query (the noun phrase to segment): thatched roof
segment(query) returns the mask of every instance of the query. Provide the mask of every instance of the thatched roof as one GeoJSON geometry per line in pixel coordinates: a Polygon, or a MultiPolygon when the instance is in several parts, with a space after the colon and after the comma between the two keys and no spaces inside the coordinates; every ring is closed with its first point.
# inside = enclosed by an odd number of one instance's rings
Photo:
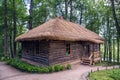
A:
{"type": "Polygon", "coordinates": [[[21,35],[16,38],[16,41],[20,41],[35,40],[41,40],[45,39],[50,40],[58,40],[73,41],[88,41],[96,43],[103,43],[104,41],[104,39],[97,34],[85,28],[78,24],[76,24],[72,22],[70,22],[60,18],[54,18],[56,19],[52,19],[48,21],[43,24],[38,26],[38,27],[32,29],[25,33],[21,35]]]}

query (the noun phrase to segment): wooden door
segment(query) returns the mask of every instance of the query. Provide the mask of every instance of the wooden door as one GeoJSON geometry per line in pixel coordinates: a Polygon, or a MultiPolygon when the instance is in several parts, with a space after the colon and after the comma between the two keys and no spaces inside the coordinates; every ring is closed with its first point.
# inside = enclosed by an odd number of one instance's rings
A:
{"type": "Polygon", "coordinates": [[[90,46],[89,45],[85,45],[85,56],[88,57],[90,56],[90,52],[89,54],[90,50],[90,46]]]}

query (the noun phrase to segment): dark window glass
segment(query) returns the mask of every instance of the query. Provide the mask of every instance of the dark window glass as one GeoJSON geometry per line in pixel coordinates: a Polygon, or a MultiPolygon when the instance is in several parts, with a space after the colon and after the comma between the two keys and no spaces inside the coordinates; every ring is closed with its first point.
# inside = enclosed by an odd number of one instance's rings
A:
{"type": "Polygon", "coordinates": [[[66,55],[69,55],[70,53],[70,44],[66,44],[66,55]]]}

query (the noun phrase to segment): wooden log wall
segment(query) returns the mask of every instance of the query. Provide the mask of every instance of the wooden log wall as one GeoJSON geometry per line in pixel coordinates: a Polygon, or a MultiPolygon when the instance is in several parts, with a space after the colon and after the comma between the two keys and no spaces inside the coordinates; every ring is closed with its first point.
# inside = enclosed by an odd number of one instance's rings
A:
{"type": "Polygon", "coordinates": [[[96,62],[101,61],[101,57],[100,48],[100,44],[91,44],[93,49],[91,52],[93,54],[93,58],[94,62],[96,62]]]}
{"type": "Polygon", "coordinates": [[[50,42],[50,46],[49,61],[50,65],[58,64],[61,63],[72,60],[79,59],[81,57],[82,53],[83,48],[82,50],[81,47],[82,47],[81,44],[78,42],[69,42],[70,44],[70,53],[68,56],[66,53],[66,43],[68,42],[62,41],[52,41],[50,42]]]}
{"type": "Polygon", "coordinates": [[[94,52],[99,51],[100,51],[100,49],[99,46],[100,48],[99,44],[94,44],[94,52]]]}
{"type": "Polygon", "coordinates": [[[37,62],[41,63],[39,64],[49,65],[49,60],[48,55],[49,57],[49,42],[47,41],[30,41],[28,42],[23,42],[22,45],[22,54],[23,52],[22,56],[23,58],[31,60],[37,62]]]}
{"type": "Polygon", "coordinates": [[[80,58],[78,59],[82,58],[82,56],[84,53],[85,52],[83,47],[80,42],[73,42],[75,43],[71,43],[71,59],[75,59],[78,58],[76,59],[80,58]]]}
{"type": "Polygon", "coordinates": [[[52,64],[56,64],[61,62],[65,62],[64,61],[69,59],[69,57],[67,57],[65,51],[66,53],[66,47],[64,42],[58,41],[51,41],[50,44],[50,49],[49,53],[50,51],[49,56],[49,60],[50,66],[52,64]],[[64,60],[63,58],[64,56],[64,60]]]}
{"type": "MultiPolygon", "coordinates": [[[[77,59],[81,59],[82,57],[86,55],[84,46],[89,45],[90,50],[89,51],[89,55],[92,52],[93,53],[98,51],[99,53],[99,44],[95,44],[87,42],[74,42],[58,41],[49,41],[44,40],[40,41],[26,41],[22,42],[22,51],[23,55],[22,53],[23,58],[37,62],[44,65],[52,65],[61,63],[72,60],[72,61],[77,59]],[[66,54],[66,43],[70,43],[70,54],[66,54]]],[[[97,55],[98,57],[98,54],[97,55]]]]}

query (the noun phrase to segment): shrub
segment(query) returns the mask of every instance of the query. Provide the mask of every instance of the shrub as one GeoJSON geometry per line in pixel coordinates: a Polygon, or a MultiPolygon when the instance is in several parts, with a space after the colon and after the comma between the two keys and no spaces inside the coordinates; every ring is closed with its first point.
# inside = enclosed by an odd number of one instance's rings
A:
{"type": "Polygon", "coordinates": [[[4,54],[0,54],[0,61],[6,61],[8,58],[5,57],[4,54]]]}
{"type": "Polygon", "coordinates": [[[65,66],[61,65],[55,65],[54,68],[55,66],[55,71],[60,71],[65,70],[65,66]]]}
{"type": "Polygon", "coordinates": [[[49,73],[49,69],[44,67],[45,68],[42,68],[41,72],[44,73],[49,73]]]}
{"type": "Polygon", "coordinates": [[[56,72],[61,71],[67,69],[71,69],[71,65],[69,63],[66,67],[62,65],[59,65],[51,66],[47,68],[45,67],[35,66],[27,63],[18,59],[9,59],[8,61],[7,59],[7,64],[8,64],[22,71],[34,73],[38,72],[36,73],[43,73],[56,72]]]}
{"type": "Polygon", "coordinates": [[[19,60],[15,59],[17,60],[11,59],[7,61],[8,64],[14,67],[23,71],[30,72],[38,72],[38,67],[34,66],[23,61],[19,60]]]}
{"type": "Polygon", "coordinates": [[[1,57],[0,60],[1,61],[5,61],[5,57],[1,57]]]}
{"type": "Polygon", "coordinates": [[[66,69],[71,69],[71,65],[69,64],[67,64],[66,67],[66,69]]]}
{"type": "Polygon", "coordinates": [[[58,71],[64,70],[65,67],[61,65],[55,65],[55,67],[54,65],[55,71],[59,72],[58,71]]]}
{"type": "Polygon", "coordinates": [[[60,70],[65,70],[65,66],[64,65],[60,65],[60,70]]]}
{"type": "Polygon", "coordinates": [[[60,66],[59,65],[55,65],[54,67],[56,72],[57,70],[57,72],[60,71],[60,66]]]}
{"type": "Polygon", "coordinates": [[[55,72],[55,67],[53,66],[49,66],[51,67],[47,67],[49,68],[49,72],[55,72]]]}

